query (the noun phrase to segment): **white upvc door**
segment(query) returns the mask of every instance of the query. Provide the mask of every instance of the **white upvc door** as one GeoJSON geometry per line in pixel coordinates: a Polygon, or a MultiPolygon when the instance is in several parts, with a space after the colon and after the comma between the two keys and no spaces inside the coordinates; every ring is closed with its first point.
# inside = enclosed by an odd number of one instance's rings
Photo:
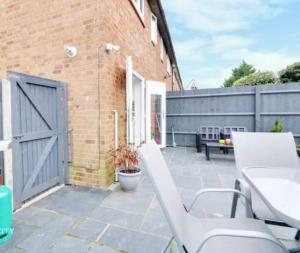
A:
{"type": "Polygon", "coordinates": [[[127,115],[127,144],[133,144],[137,147],[143,142],[145,142],[145,82],[143,77],[133,70],[131,57],[127,57],[126,62],[126,93],[127,115]]]}
{"type": "Polygon", "coordinates": [[[146,141],[149,142],[153,139],[158,144],[160,148],[164,148],[166,145],[166,114],[165,116],[166,108],[166,88],[165,83],[161,82],[150,81],[146,81],[146,141]]]}

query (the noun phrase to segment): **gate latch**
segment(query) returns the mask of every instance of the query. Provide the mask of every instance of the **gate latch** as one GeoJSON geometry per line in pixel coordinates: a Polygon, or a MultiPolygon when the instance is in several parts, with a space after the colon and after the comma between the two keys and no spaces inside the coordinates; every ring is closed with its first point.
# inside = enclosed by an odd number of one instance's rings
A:
{"type": "Polygon", "coordinates": [[[24,138],[24,134],[20,134],[20,135],[13,136],[13,138],[17,140],[17,139],[21,139],[23,136],[24,138]]]}

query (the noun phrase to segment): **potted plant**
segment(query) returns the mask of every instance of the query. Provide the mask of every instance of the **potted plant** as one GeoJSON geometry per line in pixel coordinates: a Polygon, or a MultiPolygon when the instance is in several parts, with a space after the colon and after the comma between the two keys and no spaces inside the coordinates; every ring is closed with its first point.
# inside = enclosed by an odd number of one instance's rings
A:
{"type": "Polygon", "coordinates": [[[112,149],[110,152],[114,159],[114,163],[117,170],[116,172],[118,177],[118,180],[120,184],[122,189],[127,192],[134,191],[136,188],[140,180],[141,176],[141,170],[138,166],[139,162],[139,156],[133,145],[121,145],[116,149],[112,149]]]}

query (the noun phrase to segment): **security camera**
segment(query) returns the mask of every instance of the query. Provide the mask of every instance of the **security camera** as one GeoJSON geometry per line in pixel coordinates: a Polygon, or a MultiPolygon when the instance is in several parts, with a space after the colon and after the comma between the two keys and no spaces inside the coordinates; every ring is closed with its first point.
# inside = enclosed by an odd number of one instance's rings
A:
{"type": "Polygon", "coordinates": [[[72,46],[65,46],[66,53],[68,57],[72,58],[76,56],[77,54],[77,48],[72,46]]]}
{"type": "Polygon", "coordinates": [[[118,45],[114,45],[110,43],[109,43],[105,45],[105,48],[108,53],[113,51],[118,52],[120,50],[120,46],[118,45]]]}

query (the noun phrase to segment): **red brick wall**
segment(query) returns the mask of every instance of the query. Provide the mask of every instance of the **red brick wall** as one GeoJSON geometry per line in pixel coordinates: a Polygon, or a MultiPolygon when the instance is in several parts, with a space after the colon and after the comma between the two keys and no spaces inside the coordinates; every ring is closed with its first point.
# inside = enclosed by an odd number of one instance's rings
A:
{"type": "MultiPolygon", "coordinates": [[[[153,47],[150,35],[150,9],[146,0],[145,13],[145,27],[141,22],[129,0],[46,0],[42,1],[32,0],[0,0],[0,77],[4,78],[8,70],[21,72],[62,81],[68,83],[69,126],[73,129],[73,145],[72,149],[73,161],[70,172],[71,182],[78,185],[101,186],[110,184],[113,179],[113,171],[112,166],[107,156],[107,150],[114,144],[114,125],[113,110],[117,110],[119,114],[120,141],[124,143],[126,130],[125,89],[125,55],[132,55],[134,69],[147,80],[165,81],[169,90],[172,86],[170,77],[165,80],[166,70],[166,60],[162,63],[160,59],[160,43],[153,47]],[[120,53],[107,54],[102,46],[106,43],[113,43],[121,46],[120,53]],[[77,46],[78,54],[75,58],[67,58],[63,45],[77,46]]],[[[176,83],[173,89],[178,89],[176,83]]]]}
{"type": "Polygon", "coordinates": [[[0,0],[0,77],[4,78],[8,70],[21,72],[62,81],[68,83],[69,97],[69,127],[73,129],[73,165],[71,171],[71,179],[72,183],[96,186],[101,184],[97,175],[99,168],[99,111],[98,88],[98,62],[97,49],[99,45],[99,8],[97,8],[99,1],[95,0],[45,0],[41,1],[33,0],[0,0]],[[64,45],[72,45],[78,47],[78,55],[71,59],[66,56],[64,45]]]}
{"type": "MultiPolygon", "coordinates": [[[[108,55],[102,51],[101,80],[101,103],[100,107],[101,123],[105,125],[105,128],[101,127],[101,154],[103,158],[103,163],[100,167],[101,173],[106,174],[102,178],[107,180],[103,184],[111,183],[113,176],[113,168],[110,167],[109,159],[107,159],[107,150],[114,144],[114,120],[112,110],[117,110],[120,116],[119,128],[120,134],[120,142],[124,142],[126,135],[126,102],[125,89],[126,83],[125,78],[126,74],[125,65],[125,60],[127,55],[132,56],[133,66],[134,70],[144,77],[147,80],[152,80],[165,82],[168,90],[172,90],[172,76],[167,77],[167,61],[166,54],[164,54],[164,62],[161,61],[160,52],[160,37],[158,37],[158,42],[155,46],[151,40],[151,11],[147,1],[145,1],[145,11],[144,22],[141,21],[130,1],[131,0],[119,0],[111,1],[105,0],[101,6],[102,10],[101,21],[102,21],[101,30],[101,39],[102,43],[109,42],[120,46],[120,52],[108,55]]],[[[173,86],[175,91],[180,89],[177,81],[173,86]]]]}

